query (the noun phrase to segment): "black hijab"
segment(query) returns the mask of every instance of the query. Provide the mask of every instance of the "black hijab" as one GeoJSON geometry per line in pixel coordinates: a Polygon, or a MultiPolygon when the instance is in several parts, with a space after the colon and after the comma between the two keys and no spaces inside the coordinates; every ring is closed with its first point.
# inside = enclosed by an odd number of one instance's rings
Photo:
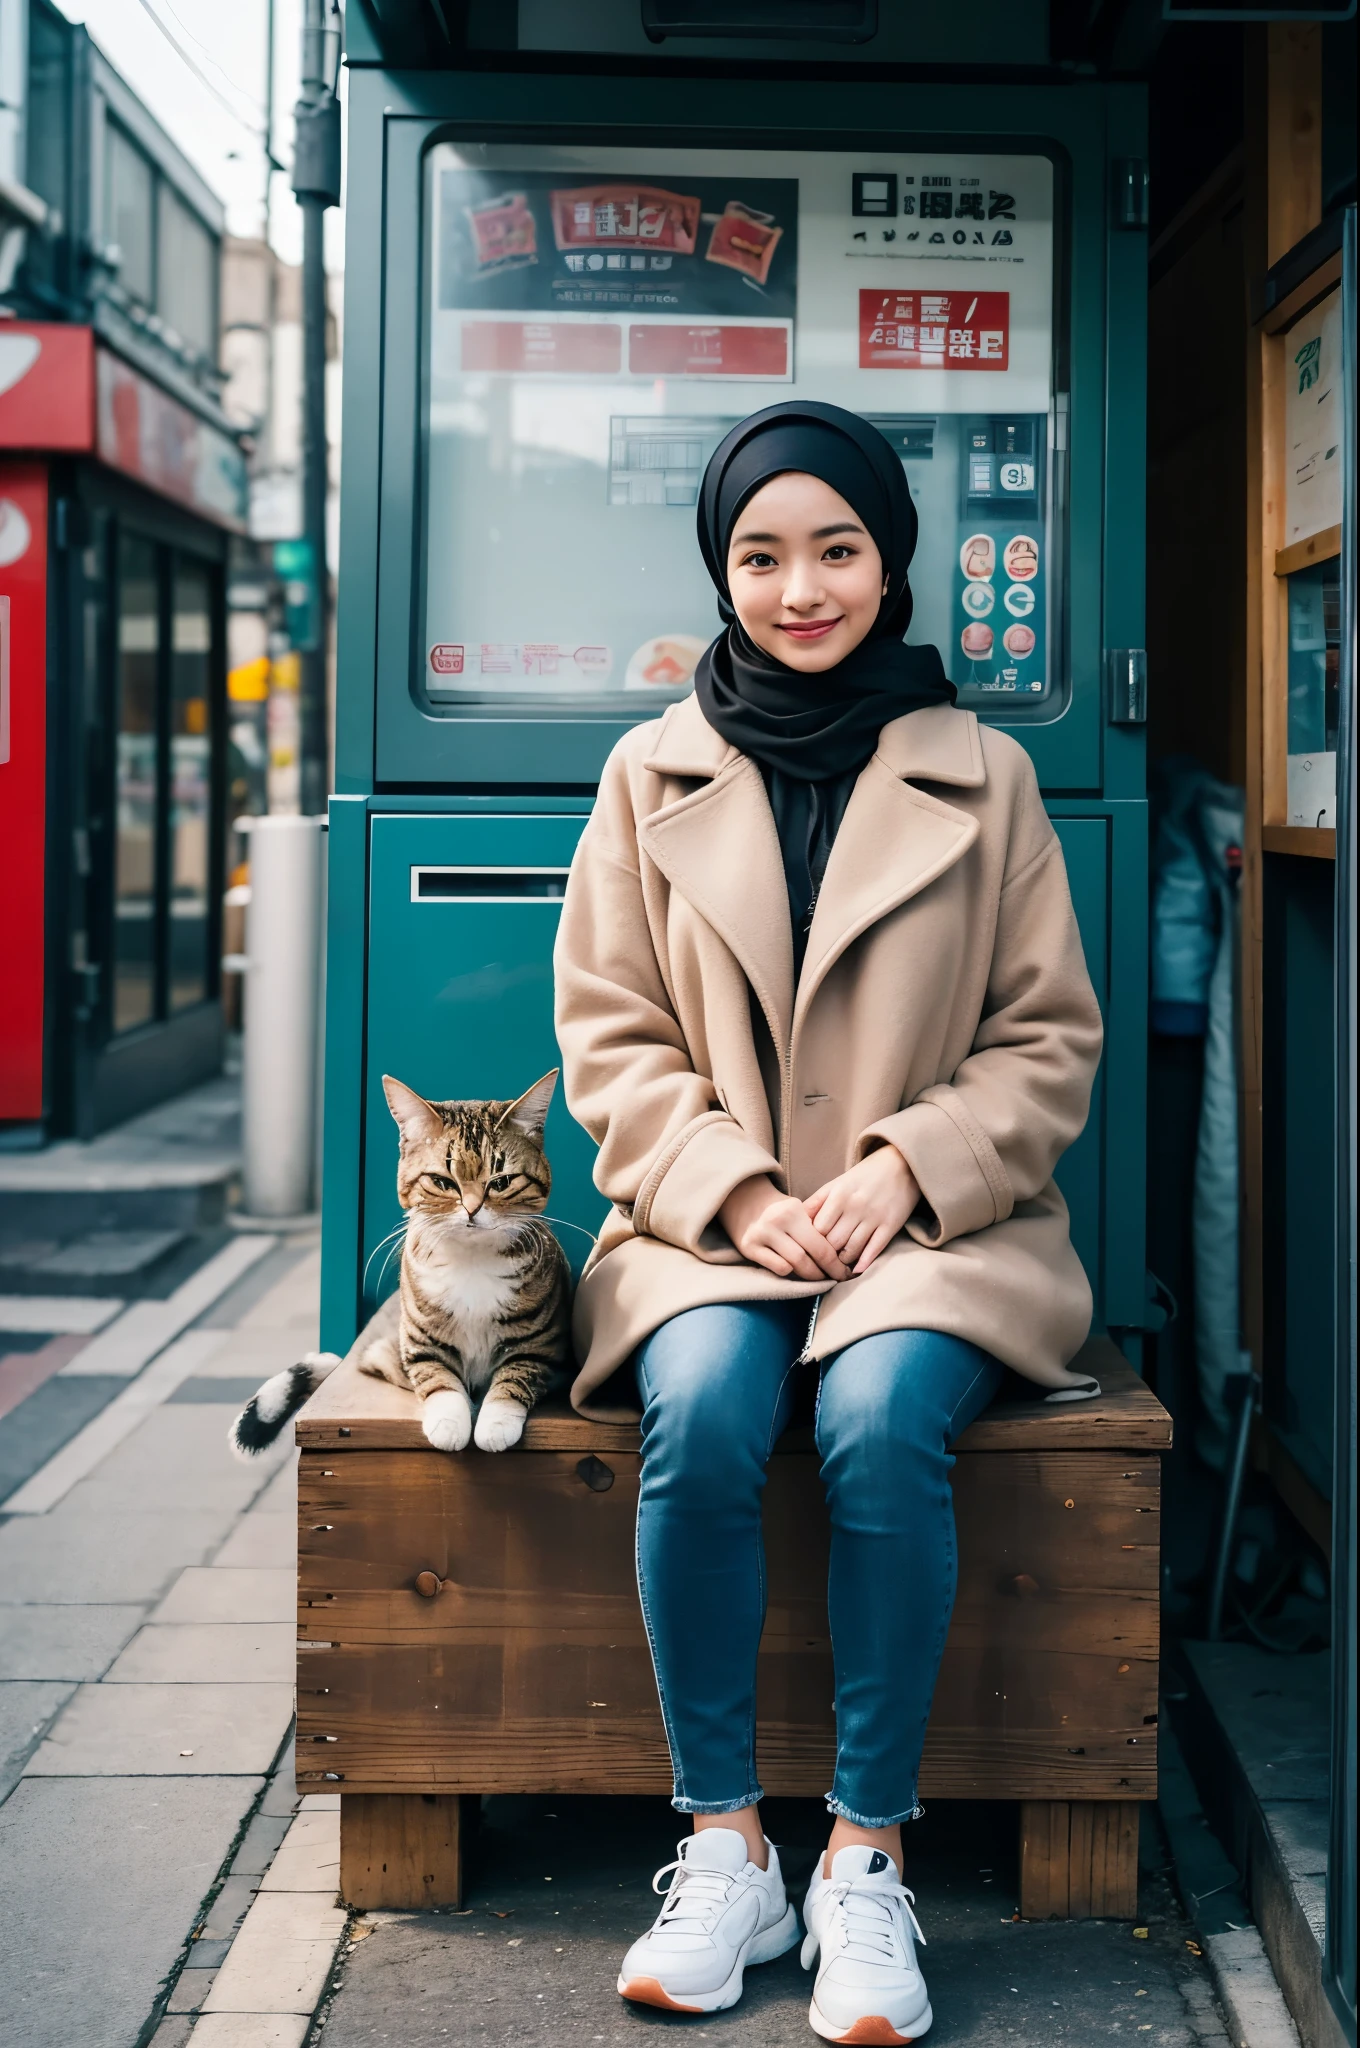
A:
{"type": "Polygon", "coordinates": [[[793,401],[766,408],[739,424],[718,447],[706,468],[698,502],[699,547],[715,586],[726,629],[702,656],[696,671],[696,696],[709,724],[762,769],[779,834],[793,917],[796,965],[800,968],[811,914],[830,850],[859,774],[873,752],[883,724],[914,709],[955,700],[935,647],[907,647],[902,639],[913,613],[908,571],[917,539],[917,517],[902,464],[879,431],[850,411],[812,401],[793,401]],[[725,564],[731,535],[744,505],[763,484],[788,472],[810,473],[824,481],[852,506],[879,550],[888,584],[876,622],[867,637],[837,666],[814,674],[795,670],[755,645],[740,626],[731,602],[725,564]]]}

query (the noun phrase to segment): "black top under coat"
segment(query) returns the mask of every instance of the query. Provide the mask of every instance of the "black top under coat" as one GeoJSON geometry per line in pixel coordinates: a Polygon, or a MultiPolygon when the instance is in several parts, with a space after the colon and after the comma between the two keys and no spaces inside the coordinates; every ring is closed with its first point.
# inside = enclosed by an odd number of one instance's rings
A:
{"type": "Polygon", "coordinates": [[[707,466],[699,497],[697,526],[700,549],[715,586],[726,629],[704,654],[696,671],[696,694],[709,724],[761,768],[778,832],[790,899],[796,972],[801,969],[811,917],[829,855],[859,774],[873,753],[882,725],[915,709],[956,699],[934,646],[906,647],[902,638],[913,612],[908,572],[917,539],[917,516],[901,461],[878,430],[847,410],[809,400],[768,407],[740,424],[722,442],[707,466]],[[773,477],[792,472],[814,474],[844,498],[862,522],[882,558],[887,585],[877,620],[866,638],[836,667],[812,674],[792,669],[751,642],[736,618],[727,581],[727,554],[736,521],[752,494],[773,477]]]}

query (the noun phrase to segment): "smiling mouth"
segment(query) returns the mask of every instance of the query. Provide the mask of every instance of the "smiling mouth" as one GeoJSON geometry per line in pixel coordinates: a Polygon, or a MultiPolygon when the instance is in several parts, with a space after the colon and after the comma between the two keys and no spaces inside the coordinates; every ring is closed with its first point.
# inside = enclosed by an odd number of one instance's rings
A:
{"type": "Polygon", "coordinates": [[[844,614],[830,619],[791,623],[781,623],[779,628],[797,640],[811,641],[823,638],[843,622],[844,614]]]}

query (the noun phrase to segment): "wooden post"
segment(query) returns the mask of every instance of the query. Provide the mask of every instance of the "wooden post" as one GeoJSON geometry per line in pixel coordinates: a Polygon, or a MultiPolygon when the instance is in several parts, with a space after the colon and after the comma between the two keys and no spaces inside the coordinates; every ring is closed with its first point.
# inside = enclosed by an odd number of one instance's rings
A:
{"type": "Polygon", "coordinates": [[[341,1794],[340,1896],[346,1905],[360,1909],[424,1910],[462,1905],[469,1840],[475,1828],[479,1802],[475,1795],[387,1794],[341,1794]]]}
{"type": "Polygon", "coordinates": [[[1137,1898],[1139,1802],[1089,1802],[1021,1801],[1020,1910],[1023,1919],[1080,1917],[1130,1919],[1136,1916],[1137,1898]]]}

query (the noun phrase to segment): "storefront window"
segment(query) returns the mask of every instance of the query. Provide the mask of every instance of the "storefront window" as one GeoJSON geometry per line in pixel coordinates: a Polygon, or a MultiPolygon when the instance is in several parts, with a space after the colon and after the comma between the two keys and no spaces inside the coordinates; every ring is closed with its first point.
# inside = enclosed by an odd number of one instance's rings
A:
{"type": "Polygon", "coordinates": [[[217,246],[211,233],[164,181],[159,192],[158,312],[170,328],[204,356],[215,360],[217,246]]]}
{"type": "Polygon", "coordinates": [[[154,191],[155,179],[151,162],[113,120],[106,127],[105,238],[119,250],[119,283],[133,297],[149,308],[155,305],[154,191]]]}
{"type": "Polygon", "coordinates": [[[117,1033],[151,1021],[156,1011],[156,919],[158,844],[158,690],[160,638],[158,551],[151,542],[125,533],[120,540],[115,765],[116,842],[114,896],[112,1023],[117,1033]]]}
{"type": "Polygon", "coordinates": [[[203,566],[181,562],[175,570],[171,638],[169,863],[170,867],[169,1006],[173,1011],[204,1000],[208,992],[209,888],[211,804],[211,692],[212,624],[210,575],[203,566]]]}
{"type": "Polygon", "coordinates": [[[1340,643],[1340,561],[1336,558],[1295,571],[1288,579],[1288,641],[1287,799],[1290,825],[1335,827],[1336,761],[1340,643]]]}
{"type": "Polygon", "coordinates": [[[692,535],[697,486],[710,452],[737,419],[795,395],[843,404],[875,422],[902,460],[921,516],[911,641],[936,643],[965,702],[1051,716],[1063,700],[1061,533],[1053,512],[1061,421],[1053,374],[1053,166],[1042,156],[698,150],[543,147],[457,143],[435,146],[427,166],[426,511],[420,701],[434,713],[480,704],[580,706],[634,692],[665,703],[689,689],[696,660],[721,623],[692,535]]]}

